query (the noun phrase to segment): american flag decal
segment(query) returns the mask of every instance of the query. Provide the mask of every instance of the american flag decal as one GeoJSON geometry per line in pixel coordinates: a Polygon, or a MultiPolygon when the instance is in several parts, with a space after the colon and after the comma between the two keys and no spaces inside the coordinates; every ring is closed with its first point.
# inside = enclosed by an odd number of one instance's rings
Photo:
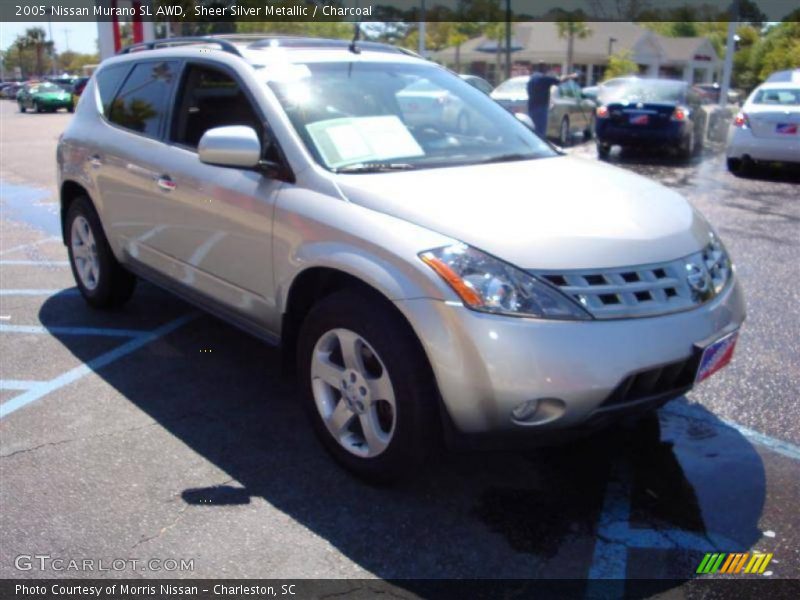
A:
{"type": "Polygon", "coordinates": [[[798,133],[798,125],[793,123],[779,123],[776,127],[776,133],[780,134],[795,135],[798,133]]]}
{"type": "Polygon", "coordinates": [[[731,361],[738,336],[738,332],[734,332],[715,342],[704,350],[696,376],[695,382],[699,383],[723,368],[731,361]]]}

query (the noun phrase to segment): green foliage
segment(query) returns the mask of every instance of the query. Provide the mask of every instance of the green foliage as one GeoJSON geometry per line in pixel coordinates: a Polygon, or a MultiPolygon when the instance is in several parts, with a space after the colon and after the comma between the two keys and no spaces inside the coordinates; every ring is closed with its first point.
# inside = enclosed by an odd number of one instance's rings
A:
{"type": "Polygon", "coordinates": [[[609,57],[608,67],[605,72],[605,79],[609,79],[638,73],[638,64],[632,60],[630,51],[625,50],[614,54],[609,57]]]}

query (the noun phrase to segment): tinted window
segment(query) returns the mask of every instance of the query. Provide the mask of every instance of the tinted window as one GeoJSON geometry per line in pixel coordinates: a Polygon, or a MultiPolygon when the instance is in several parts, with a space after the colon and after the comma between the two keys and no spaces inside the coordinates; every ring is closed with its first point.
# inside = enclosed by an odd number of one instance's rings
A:
{"type": "Polygon", "coordinates": [[[262,129],[258,116],[238,82],[224,72],[203,66],[192,65],[187,68],[173,118],[171,140],[195,148],[203,134],[209,129],[222,126],[241,125],[252,127],[261,137],[262,129]]]}
{"type": "Polygon", "coordinates": [[[174,61],[139,63],[133,69],[113,101],[109,113],[109,118],[112,122],[128,129],[143,133],[149,136],[158,137],[163,122],[177,74],[178,63],[174,61]]]}
{"type": "Polygon", "coordinates": [[[123,64],[121,65],[115,65],[101,69],[96,75],[96,84],[98,89],[104,116],[108,114],[112,98],[127,73],[129,69],[130,64],[123,64]]]}

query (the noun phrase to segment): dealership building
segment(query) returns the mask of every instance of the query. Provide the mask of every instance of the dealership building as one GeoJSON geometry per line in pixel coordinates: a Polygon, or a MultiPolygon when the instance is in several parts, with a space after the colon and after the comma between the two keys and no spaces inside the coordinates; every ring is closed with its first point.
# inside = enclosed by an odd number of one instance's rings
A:
{"type": "MultiPolygon", "coordinates": [[[[586,24],[591,32],[586,39],[574,39],[573,69],[579,73],[581,85],[592,85],[603,80],[610,55],[625,51],[630,52],[630,58],[639,66],[639,75],[680,79],[693,83],[712,83],[720,80],[723,62],[708,39],[704,37],[669,38],[631,22],[591,22],[586,24]]],[[[566,71],[567,39],[559,37],[556,22],[530,22],[512,24],[511,52],[512,76],[529,74],[542,61],[558,73],[566,71]]],[[[449,47],[429,55],[431,59],[459,72],[478,75],[496,84],[504,78],[505,52],[505,40],[498,41],[482,36],[467,41],[457,47],[449,47]],[[498,67],[500,76],[496,77],[498,67]]]]}

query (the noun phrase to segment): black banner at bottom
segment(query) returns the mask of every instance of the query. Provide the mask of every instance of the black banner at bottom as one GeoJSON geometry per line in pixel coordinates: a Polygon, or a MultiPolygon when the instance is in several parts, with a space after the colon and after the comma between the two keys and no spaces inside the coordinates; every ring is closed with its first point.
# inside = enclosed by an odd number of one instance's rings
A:
{"type": "Polygon", "coordinates": [[[731,578],[726,579],[656,580],[451,580],[411,579],[399,580],[297,579],[229,580],[195,579],[152,580],[78,579],[58,579],[0,580],[0,598],[4,600],[76,600],[80,599],[127,600],[183,599],[187,600],[232,599],[265,600],[275,598],[290,600],[308,600],[312,599],[363,600],[376,598],[397,599],[476,599],[575,598],[590,599],[645,598],[664,595],[692,599],[730,598],[750,600],[760,594],[769,594],[770,600],[800,599],[800,579],[731,578]]]}

